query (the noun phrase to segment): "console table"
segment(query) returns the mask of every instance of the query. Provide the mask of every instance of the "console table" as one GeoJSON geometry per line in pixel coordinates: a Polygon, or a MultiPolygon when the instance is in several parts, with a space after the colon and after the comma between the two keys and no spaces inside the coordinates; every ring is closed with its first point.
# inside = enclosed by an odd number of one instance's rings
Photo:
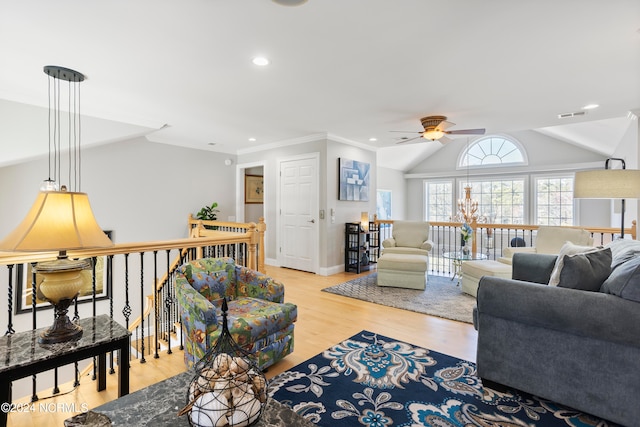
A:
{"type": "MultiPolygon", "coordinates": [[[[115,426],[143,426],[164,427],[189,426],[188,415],[178,417],[177,413],[185,406],[188,387],[195,374],[193,369],[185,372],[92,409],[93,412],[107,416],[115,426]]],[[[269,397],[258,421],[252,427],[318,427],[286,406],[269,397]]],[[[82,426],[90,426],[85,422],[86,414],[81,414],[65,421],[65,427],[82,426]]]]}
{"type": "MultiPolygon", "coordinates": [[[[107,315],[82,319],[78,322],[83,329],[83,336],[78,340],[55,344],[38,344],[39,334],[47,328],[6,335],[0,338],[0,403],[11,403],[11,385],[12,381],[68,364],[95,356],[98,357],[97,390],[102,392],[106,387],[106,353],[113,351],[118,351],[118,368],[119,396],[123,396],[129,393],[129,360],[130,332],[107,315]]],[[[7,421],[7,413],[0,410],[0,426],[5,426],[7,421]]]]}

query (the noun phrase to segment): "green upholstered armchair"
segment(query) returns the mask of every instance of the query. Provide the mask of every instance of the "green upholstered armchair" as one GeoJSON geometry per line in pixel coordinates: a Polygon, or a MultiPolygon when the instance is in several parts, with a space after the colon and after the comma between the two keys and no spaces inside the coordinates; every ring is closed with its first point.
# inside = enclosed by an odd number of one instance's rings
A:
{"type": "Polygon", "coordinates": [[[186,263],[177,269],[175,282],[176,294],[180,309],[185,347],[185,362],[189,367],[202,358],[206,352],[214,345],[221,331],[221,307],[223,296],[228,299],[228,328],[234,340],[244,349],[255,356],[255,363],[262,369],[266,369],[293,351],[294,323],[297,319],[297,305],[284,302],[284,285],[261,273],[235,264],[232,258],[205,258],[186,263]]]}

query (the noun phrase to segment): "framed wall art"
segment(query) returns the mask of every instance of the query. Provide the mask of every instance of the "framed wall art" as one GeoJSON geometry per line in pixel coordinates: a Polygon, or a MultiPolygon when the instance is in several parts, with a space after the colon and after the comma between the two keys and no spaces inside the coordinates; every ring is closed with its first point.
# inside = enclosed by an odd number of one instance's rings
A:
{"type": "Polygon", "coordinates": [[[352,201],[369,201],[369,179],[370,163],[362,162],[343,158],[339,158],[339,200],[352,201]]]}
{"type": "Polygon", "coordinates": [[[245,204],[262,204],[264,201],[264,177],[257,175],[245,175],[245,204]]]}

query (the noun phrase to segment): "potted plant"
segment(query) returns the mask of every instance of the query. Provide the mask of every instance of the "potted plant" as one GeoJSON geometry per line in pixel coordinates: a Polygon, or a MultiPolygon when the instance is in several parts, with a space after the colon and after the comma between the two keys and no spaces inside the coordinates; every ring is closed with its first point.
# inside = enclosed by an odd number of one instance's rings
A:
{"type": "MultiPolygon", "coordinates": [[[[202,207],[198,213],[196,214],[196,218],[200,220],[217,220],[217,213],[219,213],[218,206],[218,202],[213,202],[210,206],[206,206],[202,207]]],[[[206,228],[213,229],[218,228],[213,226],[205,226],[206,228]]]]}

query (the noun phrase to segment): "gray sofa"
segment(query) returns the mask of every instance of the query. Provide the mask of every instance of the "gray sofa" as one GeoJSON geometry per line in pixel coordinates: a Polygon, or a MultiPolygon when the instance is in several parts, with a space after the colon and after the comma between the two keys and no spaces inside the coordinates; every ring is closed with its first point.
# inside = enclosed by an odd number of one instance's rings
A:
{"type": "MultiPolygon", "coordinates": [[[[602,251],[607,271],[594,273],[589,271],[590,265],[581,264],[587,257],[583,255],[577,258],[564,256],[564,266],[558,287],[546,285],[556,262],[556,256],[539,254],[515,254],[513,258],[513,279],[485,276],[480,281],[477,296],[477,306],[474,312],[474,324],[478,332],[477,355],[477,370],[484,383],[490,387],[495,383],[517,389],[614,422],[630,426],[640,424],[640,241],[619,241],[606,246],[602,251]],[[592,280],[592,276],[603,275],[601,285],[592,280]],[[572,288],[563,287],[564,283],[571,283],[572,288]],[[571,270],[577,265],[581,271],[571,270]]],[[[596,265],[595,256],[589,262],[596,265]]]]}

